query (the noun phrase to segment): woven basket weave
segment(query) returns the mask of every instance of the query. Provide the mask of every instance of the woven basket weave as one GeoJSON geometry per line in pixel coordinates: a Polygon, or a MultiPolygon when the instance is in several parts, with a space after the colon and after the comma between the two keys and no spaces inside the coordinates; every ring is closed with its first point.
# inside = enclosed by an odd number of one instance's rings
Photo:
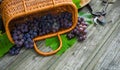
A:
{"type": "MultiPolygon", "coordinates": [[[[34,48],[36,52],[42,55],[46,56],[51,55],[55,53],[61,49],[62,45],[62,41],[60,37],[60,35],[70,31],[76,26],[77,22],[78,13],[77,10],[76,6],[72,3],[72,0],[4,0],[3,2],[2,0],[1,8],[2,9],[0,9],[3,20],[7,35],[8,35],[9,40],[13,43],[14,43],[13,39],[12,39],[10,31],[11,31],[12,25],[11,27],[13,21],[14,22],[16,19],[23,18],[30,15],[42,15],[40,16],[47,14],[48,12],[51,13],[58,13],[62,12],[67,11],[71,13],[72,13],[72,22],[73,24],[71,28],[67,29],[54,33],[42,36],[39,36],[33,39],[34,43],[34,48]],[[58,36],[58,37],[60,41],[60,47],[59,45],[58,49],[55,50],[50,52],[43,52],[38,49],[35,42],[41,40],[51,37],[53,37],[54,36],[58,36]]],[[[81,0],[81,4],[80,2],[81,6],[82,6],[86,5],[90,0],[81,0]]]]}

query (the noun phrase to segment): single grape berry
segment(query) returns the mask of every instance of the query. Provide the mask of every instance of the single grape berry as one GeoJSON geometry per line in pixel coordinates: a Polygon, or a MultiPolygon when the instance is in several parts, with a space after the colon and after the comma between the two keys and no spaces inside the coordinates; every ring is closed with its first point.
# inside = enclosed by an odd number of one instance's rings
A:
{"type": "Polygon", "coordinates": [[[71,33],[70,33],[68,34],[67,35],[68,39],[71,39],[75,37],[75,35],[71,33]]]}
{"type": "Polygon", "coordinates": [[[80,42],[83,41],[83,37],[78,37],[78,41],[80,42]]]}

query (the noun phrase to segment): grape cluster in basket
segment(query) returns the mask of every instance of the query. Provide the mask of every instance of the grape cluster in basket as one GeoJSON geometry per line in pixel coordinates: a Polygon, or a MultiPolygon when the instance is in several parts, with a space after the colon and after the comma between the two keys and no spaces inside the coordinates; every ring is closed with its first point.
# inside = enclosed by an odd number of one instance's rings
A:
{"type": "Polygon", "coordinates": [[[11,30],[11,34],[13,39],[15,43],[15,46],[11,48],[9,52],[11,55],[15,55],[19,53],[20,50],[23,46],[28,49],[29,48],[33,48],[33,40],[32,42],[33,38],[34,38],[38,36],[45,35],[47,34],[56,32],[62,29],[66,29],[71,27],[72,25],[72,14],[68,12],[63,12],[57,15],[54,15],[48,14],[44,16],[39,17],[35,17],[25,21],[25,22],[20,24],[16,24],[15,23],[14,28],[15,29],[11,30]]]}

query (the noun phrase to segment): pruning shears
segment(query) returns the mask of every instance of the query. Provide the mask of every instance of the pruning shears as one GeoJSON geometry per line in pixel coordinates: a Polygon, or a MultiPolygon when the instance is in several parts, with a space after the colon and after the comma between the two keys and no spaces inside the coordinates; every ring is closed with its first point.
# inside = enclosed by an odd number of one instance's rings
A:
{"type": "Polygon", "coordinates": [[[114,2],[110,2],[107,0],[105,1],[103,0],[103,3],[105,3],[105,5],[102,10],[103,11],[97,12],[93,12],[93,10],[89,4],[88,3],[87,7],[92,15],[93,15],[94,19],[94,23],[96,24],[105,25],[107,23],[106,20],[105,15],[106,17],[106,10],[109,4],[112,4],[114,2]]]}

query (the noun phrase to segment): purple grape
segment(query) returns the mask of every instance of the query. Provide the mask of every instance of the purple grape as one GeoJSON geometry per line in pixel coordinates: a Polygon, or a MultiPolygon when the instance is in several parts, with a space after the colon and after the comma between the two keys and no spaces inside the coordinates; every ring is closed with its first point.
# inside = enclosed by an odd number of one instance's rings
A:
{"type": "Polygon", "coordinates": [[[43,35],[40,31],[39,33],[39,36],[43,35]]]}
{"type": "Polygon", "coordinates": [[[38,34],[35,32],[33,32],[34,37],[36,37],[38,34]]]}
{"type": "Polygon", "coordinates": [[[84,18],[81,17],[81,22],[84,21],[84,18]]]}
{"type": "Polygon", "coordinates": [[[86,29],[85,31],[84,29],[83,35],[86,35],[87,33],[86,29]]]}
{"type": "Polygon", "coordinates": [[[17,37],[20,39],[22,39],[23,38],[23,34],[21,34],[17,37]]]}
{"type": "Polygon", "coordinates": [[[27,45],[26,43],[25,48],[27,48],[28,50],[29,46],[28,43],[27,45]]]}
{"type": "Polygon", "coordinates": [[[81,42],[79,41],[83,41],[83,37],[78,37],[78,41],[81,42]]]}
{"type": "Polygon", "coordinates": [[[16,40],[18,39],[18,36],[13,36],[13,39],[16,40]]]}
{"type": "Polygon", "coordinates": [[[78,17],[78,22],[83,22],[84,20],[84,18],[80,17],[78,17]]]}
{"type": "Polygon", "coordinates": [[[18,46],[16,47],[21,47],[23,44],[22,40],[21,42],[20,40],[16,45],[18,46]]]}
{"type": "Polygon", "coordinates": [[[32,43],[28,46],[31,48],[33,48],[33,44],[32,43]]]}
{"type": "Polygon", "coordinates": [[[20,24],[19,26],[18,24],[17,29],[20,30],[22,29],[20,24]]]}
{"type": "Polygon", "coordinates": [[[83,39],[84,41],[87,37],[85,34],[83,37],[83,39]]]}
{"type": "Polygon", "coordinates": [[[24,35],[26,39],[27,38],[30,38],[30,34],[28,33],[24,35]]]}
{"type": "Polygon", "coordinates": [[[78,30],[75,28],[73,31],[73,32],[75,35],[78,30]]]}
{"type": "Polygon", "coordinates": [[[31,35],[30,38],[33,39],[34,37],[35,36],[31,35]]]}
{"type": "Polygon", "coordinates": [[[68,34],[67,35],[68,39],[71,39],[75,37],[75,35],[71,33],[70,33],[68,34]]]}
{"type": "Polygon", "coordinates": [[[21,42],[24,42],[26,40],[22,39],[21,38],[21,42]]]}
{"type": "Polygon", "coordinates": [[[20,51],[19,50],[15,50],[14,53],[15,55],[19,54],[20,51]]]}
{"type": "Polygon", "coordinates": [[[82,23],[78,22],[77,25],[80,25],[82,23]]]}
{"type": "Polygon", "coordinates": [[[81,23],[82,25],[86,24],[85,21],[82,21],[81,23]]]}
{"type": "Polygon", "coordinates": [[[26,28],[25,27],[24,32],[28,32],[28,29],[26,28]]]}
{"type": "Polygon", "coordinates": [[[32,39],[30,38],[27,39],[28,42],[32,42],[32,39]]]}
{"type": "Polygon", "coordinates": [[[50,30],[47,29],[46,32],[47,34],[50,33],[50,30]]]}
{"type": "Polygon", "coordinates": [[[10,56],[11,55],[15,55],[19,54],[19,53],[21,49],[21,48],[16,47],[16,45],[14,45],[9,51],[10,56]]]}
{"type": "Polygon", "coordinates": [[[83,32],[84,30],[84,28],[79,28],[78,30],[79,32],[83,32]]]}
{"type": "Polygon", "coordinates": [[[19,36],[15,33],[12,34],[13,37],[17,36],[19,36]]]}
{"type": "Polygon", "coordinates": [[[24,36],[23,38],[25,42],[27,38],[24,36]]]}
{"type": "Polygon", "coordinates": [[[16,43],[14,44],[18,44],[18,41],[17,40],[13,41],[16,43]]]}
{"type": "Polygon", "coordinates": [[[9,53],[11,55],[15,55],[15,52],[12,50],[10,50],[9,53]]]}
{"type": "Polygon", "coordinates": [[[20,33],[21,35],[21,31],[17,31],[18,36],[20,33]]]}

